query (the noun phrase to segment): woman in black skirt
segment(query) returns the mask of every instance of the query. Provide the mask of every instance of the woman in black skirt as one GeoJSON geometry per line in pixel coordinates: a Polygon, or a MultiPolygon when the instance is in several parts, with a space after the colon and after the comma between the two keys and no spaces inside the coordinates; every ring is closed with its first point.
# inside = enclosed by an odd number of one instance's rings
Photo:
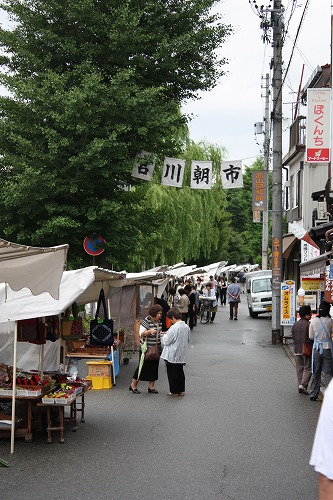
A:
{"type": "MultiPolygon", "coordinates": [[[[147,339],[147,347],[151,347],[156,345],[156,337],[157,339],[157,344],[161,353],[161,341],[160,334],[162,325],[161,320],[163,312],[163,309],[160,305],[156,304],[149,309],[147,317],[142,320],[139,332],[140,334],[141,342],[147,339]]],[[[158,378],[159,358],[158,360],[144,361],[140,375],[138,379],[138,366],[134,373],[132,381],[129,387],[130,391],[135,394],[140,394],[140,391],[137,389],[138,381],[148,381],[148,393],[156,394],[159,392],[154,388],[155,382],[158,378]]],[[[140,351],[140,358],[141,356],[141,349],[140,351]]]]}

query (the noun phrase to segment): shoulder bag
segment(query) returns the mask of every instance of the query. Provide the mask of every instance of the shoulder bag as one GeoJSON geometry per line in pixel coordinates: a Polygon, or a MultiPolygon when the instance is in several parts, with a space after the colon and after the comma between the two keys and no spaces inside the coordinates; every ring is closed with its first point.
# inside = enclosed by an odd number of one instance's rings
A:
{"type": "Polygon", "coordinates": [[[306,342],[302,344],[302,355],[306,357],[311,357],[312,355],[312,351],[313,343],[311,342],[306,342]]]}
{"type": "Polygon", "coordinates": [[[148,347],[146,352],[145,355],[145,361],[152,361],[157,360],[160,358],[160,354],[158,344],[158,332],[157,330],[156,337],[156,344],[153,346],[148,347]]]}
{"type": "Polygon", "coordinates": [[[90,323],[90,344],[95,345],[108,346],[112,346],[114,342],[113,323],[113,319],[108,319],[108,315],[105,298],[104,291],[102,287],[99,297],[95,317],[90,323]],[[104,319],[99,319],[99,311],[102,304],[104,311],[104,319]]]}

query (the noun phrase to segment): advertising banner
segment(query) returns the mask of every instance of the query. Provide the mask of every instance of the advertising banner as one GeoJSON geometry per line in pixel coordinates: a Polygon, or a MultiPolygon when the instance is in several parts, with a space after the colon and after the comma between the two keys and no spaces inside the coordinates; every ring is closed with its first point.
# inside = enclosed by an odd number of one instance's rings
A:
{"type": "Polygon", "coordinates": [[[266,170],[254,170],[252,173],[252,211],[267,211],[268,207],[267,206],[267,178],[268,178],[266,170]]]}
{"type": "Polygon", "coordinates": [[[306,161],[313,163],[328,163],[330,160],[330,128],[331,88],[312,88],[307,90],[307,117],[306,140],[306,161]]]}
{"type": "Polygon", "coordinates": [[[293,325],[296,319],[295,302],[295,282],[291,280],[281,282],[281,325],[293,325]]]}

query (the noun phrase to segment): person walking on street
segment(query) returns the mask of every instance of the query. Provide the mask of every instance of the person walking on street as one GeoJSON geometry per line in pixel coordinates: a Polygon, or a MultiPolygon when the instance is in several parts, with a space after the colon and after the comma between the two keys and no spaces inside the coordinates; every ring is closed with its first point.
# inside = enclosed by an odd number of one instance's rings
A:
{"type": "Polygon", "coordinates": [[[193,330],[193,328],[196,324],[196,316],[195,295],[195,291],[194,286],[188,285],[187,284],[184,288],[189,299],[188,313],[189,323],[190,330],[193,330]]]}
{"type": "Polygon", "coordinates": [[[238,318],[238,305],[240,301],[241,288],[240,287],[236,282],[234,276],[231,280],[231,284],[228,286],[227,291],[227,296],[230,309],[230,315],[229,319],[233,320],[231,319],[237,320],[238,318]]]}
{"type": "Polygon", "coordinates": [[[331,380],[325,392],[325,396],[323,401],[315,434],[310,461],[310,465],[314,467],[315,471],[319,474],[318,481],[318,500],[332,500],[333,496],[333,380],[331,380]]]}
{"type": "Polygon", "coordinates": [[[332,377],[332,324],[330,313],[329,315],[331,304],[326,302],[322,302],[319,307],[319,315],[311,320],[309,331],[309,338],[314,340],[312,358],[312,377],[310,390],[309,392],[311,401],[316,401],[320,392],[321,374],[323,371],[324,375],[325,388],[327,387],[332,377]]]}
{"type": "Polygon", "coordinates": [[[213,302],[212,303],[210,308],[211,316],[210,323],[213,323],[215,318],[218,307],[218,303],[216,297],[215,290],[213,290],[209,281],[206,285],[205,297],[212,298],[216,299],[211,301],[213,302]]]}
{"type": "Polygon", "coordinates": [[[299,309],[300,320],[293,324],[291,331],[294,342],[294,349],[296,369],[298,384],[298,393],[308,394],[307,387],[310,381],[312,372],[311,371],[311,356],[302,355],[302,348],[305,343],[312,345],[312,342],[309,338],[309,330],[311,315],[311,306],[307,305],[302,305],[299,309]]]}
{"type": "Polygon", "coordinates": [[[182,320],[187,324],[189,307],[190,302],[187,294],[185,289],[181,288],[178,291],[180,297],[178,305],[178,307],[182,315],[182,320]]]}
{"type": "Polygon", "coordinates": [[[221,278],[220,285],[221,290],[220,297],[221,305],[224,306],[226,305],[227,292],[228,282],[227,284],[227,279],[225,274],[223,274],[221,278]]]}
{"type": "Polygon", "coordinates": [[[167,332],[161,336],[161,343],[163,348],[161,358],[165,360],[170,391],[168,395],[171,396],[185,396],[185,381],[184,366],[186,363],[188,346],[190,339],[190,328],[182,319],[182,315],[178,308],[172,308],[168,311],[167,316],[171,321],[172,325],[167,332]]]}

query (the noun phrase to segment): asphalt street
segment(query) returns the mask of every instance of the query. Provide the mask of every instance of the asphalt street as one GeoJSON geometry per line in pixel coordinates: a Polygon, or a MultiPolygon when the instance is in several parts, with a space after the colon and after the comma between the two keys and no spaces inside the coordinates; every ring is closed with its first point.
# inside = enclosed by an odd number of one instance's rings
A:
{"type": "Polygon", "coordinates": [[[9,439],[0,439],[0,458],[9,460],[9,468],[1,468],[0,500],[55,500],[61,498],[88,500],[133,500],[138,498],[150,500],[198,500],[315,500],[317,496],[317,475],[308,464],[317,420],[321,406],[321,402],[310,402],[306,396],[298,393],[295,368],[282,346],[271,346],[271,320],[267,317],[249,318],[246,303],[241,303],[238,321],[230,321],[228,308],[220,306],[214,324],[199,325],[192,330],[186,374],[186,397],[167,397],[168,385],[164,364],[160,362],[160,375],[155,387],[160,391],[157,395],[147,393],[147,383],[139,383],[140,395],[133,395],[128,388],[138,359],[134,357],[127,366],[121,366],[116,386],[109,390],[91,391],[86,396],[85,424],[80,422],[78,432],[66,431],[64,444],[60,444],[56,436],[52,444],[46,443],[46,434],[35,435],[32,444],[18,438],[15,443],[15,453],[11,456],[9,439]]]}

